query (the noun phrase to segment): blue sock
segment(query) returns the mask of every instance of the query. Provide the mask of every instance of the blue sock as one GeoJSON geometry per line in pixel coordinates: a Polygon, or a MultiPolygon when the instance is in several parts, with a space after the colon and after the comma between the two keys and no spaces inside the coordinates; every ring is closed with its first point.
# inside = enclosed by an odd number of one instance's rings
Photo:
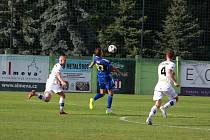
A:
{"type": "Polygon", "coordinates": [[[111,108],[112,103],[113,95],[108,95],[107,108],[111,108]]]}
{"type": "Polygon", "coordinates": [[[104,94],[97,93],[94,98],[94,102],[95,101],[104,96],[104,94]]]}

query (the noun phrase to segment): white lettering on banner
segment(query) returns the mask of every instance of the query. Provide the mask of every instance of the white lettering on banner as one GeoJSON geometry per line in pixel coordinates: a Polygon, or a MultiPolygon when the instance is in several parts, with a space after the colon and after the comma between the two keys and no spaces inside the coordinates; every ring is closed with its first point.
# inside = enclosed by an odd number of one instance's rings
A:
{"type": "Polygon", "coordinates": [[[209,88],[210,86],[210,64],[206,62],[192,61],[183,61],[185,62],[181,62],[181,85],[184,87],[200,87],[209,88]]]}

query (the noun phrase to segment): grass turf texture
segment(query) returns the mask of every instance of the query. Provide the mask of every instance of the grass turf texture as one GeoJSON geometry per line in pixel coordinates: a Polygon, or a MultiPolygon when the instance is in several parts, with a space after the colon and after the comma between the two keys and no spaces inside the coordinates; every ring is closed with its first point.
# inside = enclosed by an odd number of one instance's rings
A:
{"type": "Polygon", "coordinates": [[[210,97],[180,97],[180,102],[174,107],[170,108],[168,118],[166,119],[162,118],[160,110],[157,114],[153,121],[154,126],[149,126],[145,124],[145,120],[151,107],[153,104],[152,99],[151,101],[152,96],[128,95],[114,95],[113,106],[113,111],[115,114],[108,116],[105,113],[107,96],[96,102],[94,110],[89,110],[88,106],[89,98],[95,95],[93,94],[67,94],[65,109],[65,111],[71,114],[63,116],[58,115],[59,111],[58,99],[59,101],[58,95],[53,95],[51,102],[47,103],[41,102],[35,97],[28,101],[25,93],[15,92],[0,92],[0,140],[178,140],[210,140],[210,97]],[[124,121],[119,119],[124,117],[124,121]]]}

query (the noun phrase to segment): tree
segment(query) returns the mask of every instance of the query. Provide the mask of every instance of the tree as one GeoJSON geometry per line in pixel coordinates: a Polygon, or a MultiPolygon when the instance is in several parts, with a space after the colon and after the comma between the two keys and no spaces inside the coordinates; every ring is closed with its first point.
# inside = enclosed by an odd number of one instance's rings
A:
{"type": "Polygon", "coordinates": [[[56,1],[52,1],[50,4],[47,0],[48,5],[49,5],[41,16],[40,18],[41,22],[40,35],[40,40],[42,47],[42,49],[45,54],[49,54],[50,52],[57,53],[65,52],[68,55],[87,55],[92,43],[96,42],[96,37],[94,36],[86,23],[84,10],[80,8],[78,0],[58,0],[56,1]]]}
{"type": "MultiPolygon", "coordinates": [[[[142,57],[151,58],[158,57],[156,58],[160,57],[157,55],[160,48],[159,45],[156,44],[156,40],[158,40],[159,36],[158,38],[157,32],[161,32],[162,30],[162,22],[165,18],[168,12],[167,7],[168,9],[169,2],[172,0],[145,0],[144,13],[148,18],[145,23],[144,25],[144,29],[152,31],[151,33],[145,36],[144,34],[142,57]]],[[[142,7],[140,4],[139,9],[142,7]]]]}
{"type": "MultiPolygon", "coordinates": [[[[39,44],[38,37],[37,29],[34,28],[32,22],[35,15],[30,12],[34,10],[30,3],[32,3],[28,0],[5,0],[0,3],[2,7],[1,15],[0,32],[0,40],[1,48],[7,49],[8,48],[14,50],[13,54],[14,53],[21,54],[32,54],[32,53],[37,51],[38,48],[34,48],[34,44],[39,44]]],[[[38,24],[33,24],[36,25],[38,24]]]]}
{"type": "Polygon", "coordinates": [[[198,20],[201,30],[202,28],[202,32],[203,30],[201,37],[199,39],[199,44],[200,48],[197,48],[197,46],[194,50],[194,56],[196,56],[196,59],[205,60],[210,60],[210,39],[209,41],[210,35],[210,16],[207,16],[207,12],[210,7],[210,1],[208,0],[196,1],[198,0],[192,0],[187,2],[190,7],[192,12],[191,12],[193,16],[198,17],[199,21],[198,20]]]}
{"type": "Polygon", "coordinates": [[[0,3],[0,22],[1,20],[0,25],[0,45],[1,53],[5,53],[2,51],[6,50],[4,49],[10,47],[10,40],[11,26],[10,21],[11,19],[9,18],[11,13],[8,5],[8,1],[6,0],[2,0],[0,3]]]}
{"type": "MultiPolygon", "coordinates": [[[[113,9],[117,9],[115,13],[113,20],[114,21],[105,28],[99,31],[98,39],[102,47],[106,47],[111,44],[113,44],[117,46],[119,51],[118,51],[121,56],[125,56],[127,55],[134,56],[140,53],[140,38],[142,30],[141,28],[142,18],[139,11],[136,8],[136,3],[132,0],[120,0],[119,2],[113,3],[113,9]]],[[[149,33],[151,31],[145,31],[144,33],[145,35],[149,33]]]]}
{"type": "Polygon", "coordinates": [[[171,5],[169,8],[169,12],[164,23],[163,28],[163,32],[159,32],[161,51],[162,51],[169,48],[174,50],[175,53],[183,58],[186,58],[193,57],[193,48],[195,47],[199,47],[196,43],[201,34],[201,30],[199,28],[198,19],[194,19],[190,13],[189,9],[187,9],[187,4],[185,0],[172,0],[171,5]]]}
{"type": "MultiPolygon", "coordinates": [[[[115,0],[106,0],[102,1],[96,0],[80,0],[80,5],[82,9],[86,12],[86,22],[89,26],[89,28],[92,32],[93,36],[94,34],[97,40],[92,46],[92,52],[95,47],[99,47],[101,45],[99,39],[100,38],[102,38],[103,37],[99,35],[100,32],[108,27],[115,19],[115,18],[118,8],[116,10],[113,6],[113,1],[115,0]]],[[[103,45],[102,47],[104,47],[103,45]]],[[[107,47],[106,45],[105,47],[107,47]]]]}

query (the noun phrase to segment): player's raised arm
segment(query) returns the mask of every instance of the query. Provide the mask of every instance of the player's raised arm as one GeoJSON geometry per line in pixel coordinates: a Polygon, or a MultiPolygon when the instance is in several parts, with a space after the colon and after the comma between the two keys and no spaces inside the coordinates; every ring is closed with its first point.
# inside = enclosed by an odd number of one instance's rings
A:
{"type": "Polygon", "coordinates": [[[174,85],[174,86],[179,87],[181,86],[179,85],[181,84],[177,83],[177,81],[175,77],[175,72],[174,71],[172,75],[172,79],[174,79],[175,80],[174,85]]]}
{"type": "Polygon", "coordinates": [[[96,64],[93,62],[91,62],[88,67],[91,68],[96,64]]]}
{"type": "Polygon", "coordinates": [[[172,82],[173,82],[174,86],[179,87],[181,85],[179,84],[178,84],[175,77],[175,72],[174,74],[173,70],[169,69],[166,71],[168,75],[172,82]]]}
{"type": "Polygon", "coordinates": [[[96,60],[100,58],[101,58],[103,52],[102,52],[101,48],[96,48],[95,51],[95,55],[92,62],[89,64],[89,68],[91,68],[96,64],[96,60]]]}
{"type": "Polygon", "coordinates": [[[56,70],[55,69],[56,75],[55,73],[56,77],[62,86],[65,86],[66,84],[66,82],[62,79],[61,74],[61,69],[65,67],[66,60],[66,56],[60,56],[59,61],[60,66],[58,66],[56,70]]]}
{"type": "Polygon", "coordinates": [[[62,86],[65,86],[66,84],[66,82],[62,79],[61,74],[62,73],[58,72],[56,74],[56,78],[58,79],[62,86]]]}

